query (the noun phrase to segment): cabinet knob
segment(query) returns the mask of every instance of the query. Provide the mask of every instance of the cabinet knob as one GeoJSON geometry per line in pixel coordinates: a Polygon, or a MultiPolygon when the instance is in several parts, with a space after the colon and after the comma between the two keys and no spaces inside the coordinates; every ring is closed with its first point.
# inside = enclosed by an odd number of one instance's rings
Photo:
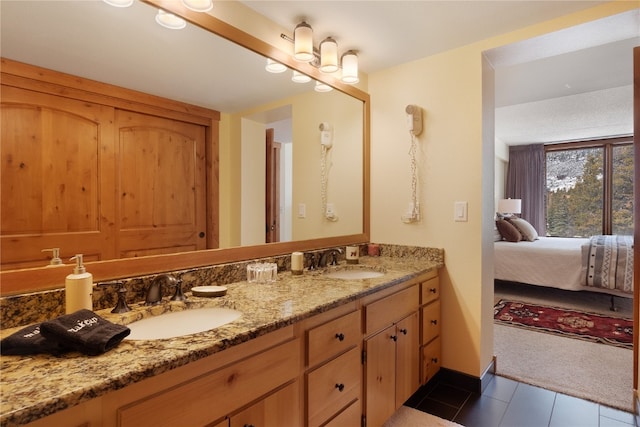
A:
{"type": "Polygon", "coordinates": [[[252,424],[244,424],[244,426],[242,427],[256,427],[252,424]]]}
{"type": "Polygon", "coordinates": [[[437,319],[434,319],[430,321],[432,323],[430,324],[437,325],[438,321],[437,319]]]}
{"type": "Polygon", "coordinates": [[[407,335],[408,331],[406,328],[402,328],[401,330],[400,328],[400,332],[405,335],[407,335]]]}
{"type": "Polygon", "coordinates": [[[341,392],[343,391],[345,386],[343,385],[345,384],[339,383],[335,385],[335,389],[336,388],[341,392]]]}
{"type": "Polygon", "coordinates": [[[345,337],[343,333],[336,333],[335,337],[340,341],[343,341],[345,337]]]}
{"type": "Polygon", "coordinates": [[[398,339],[397,335],[392,335],[390,336],[391,340],[396,341],[397,341],[397,337],[398,339]]]}
{"type": "Polygon", "coordinates": [[[434,363],[438,363],[438,358],[436,357],[437,358],[433,358],[430,360],[434,363]]]}
{"type": "Polygon", "coordinates": [[[435,294],[437,292],[436,288],[430,288],[429,290],[430,292],[435,294]]]}

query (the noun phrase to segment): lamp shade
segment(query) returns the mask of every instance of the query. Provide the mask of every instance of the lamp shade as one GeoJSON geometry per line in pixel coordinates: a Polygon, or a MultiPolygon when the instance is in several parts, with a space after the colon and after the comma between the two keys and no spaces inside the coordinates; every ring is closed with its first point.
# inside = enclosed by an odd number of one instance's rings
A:
{"type": "Polygon", "coordinates": [[[265,67],[266,71],[270,72],[271,73],[281,73],[286,71],[287,67],[283,64],[273,60],[269,58],[267,58],[267,64],[265,67]]]}
{"type": "Polygon", "coordinates": [[[316,81],[314,88],[315,91],[318,92],[330,92],[333,88],[327,84],[319,81],[316,81]]]}
{"type": "Polygon", "coordinates": [[[166,28],[173,29],[182,29],[186,27],[186,21],[180,17],[170,13],[164,11],[161,8],[155,18],[156,22],[162,26],[166,28]]]}
{"type": "Polygon", "coordinates": [[[296,26],[294,33],[294,58],[299,61],[303,61],[307,62],[313,60],[314,56],[313,49],[313,31],[311,26],[304,21],[296,26]]]}
{"type": "Polygon", "coordinates": [[[117,7],[122,7],[122,8],[131,6],[133,4],[133,0],[102,0],[106,3],[112,6],[117,7]]]}
{"type": "Polygon", "coordinates": [[[212,0],[182,0],[183,5],[191,10],[198,12],[205,12],[210,10],[213,8],[213,4],[212,0]]]}
{"type": "Polygon", "coordinates": [[[292,81],[298,83],[306,83],[310,81],[311,81],[311,77],[296,70],[294,70],[292,74],[292,81]]]}
{"type": "Polygon", "coordinates": [[[521,199],[501,199],[498,203],[498,212],[500,213],[521,214],[521,199]]]}
{"type": "Polygon", "coordinates": [[[326,73],[332,73],[337,71],[339,67],[338,60],[338,48],[337,43],[332,37],[327,37],[321,42],[320,47],[320,56],[321,60],[320,67],[320,71],[326,73]]]}
{"type": "Polygon", "coordinates": [[[358,59],[357,54],[353,50],[349,50],[342,55],[342,75],[341,80],[345,83],[350,84],[354,84],[359,82],[358,69],[358,59]]]}

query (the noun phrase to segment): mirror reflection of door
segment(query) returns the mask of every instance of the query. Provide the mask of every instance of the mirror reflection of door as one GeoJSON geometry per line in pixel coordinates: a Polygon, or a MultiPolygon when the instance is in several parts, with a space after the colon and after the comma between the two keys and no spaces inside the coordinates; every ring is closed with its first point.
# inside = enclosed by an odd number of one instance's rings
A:
{"type": "Polygon", "coordinates": [[[265,180],[266,186],[265,190],[266,198],[265,203],[266,233],[265,242],[268,243],[280,241],[280,167],[280,158],[281,144],[274,140],[274,129],[270,128],[266,130],[266,163],[265,167],[266,173],[265,180]]]}

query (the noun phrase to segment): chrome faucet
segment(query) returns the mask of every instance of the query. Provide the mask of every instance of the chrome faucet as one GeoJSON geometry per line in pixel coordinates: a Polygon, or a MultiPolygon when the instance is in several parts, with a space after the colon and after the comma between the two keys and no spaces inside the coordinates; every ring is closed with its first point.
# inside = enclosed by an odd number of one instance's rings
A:
{"type": "Polygon", "coordinates": [[[172,276],[165,274],[161,274],[154,277],[146,291],[145,305],[156,305],[161,303],[163,294],[163,289],[162,285],[163,283],[169,286],[176,286],[176,279],[172,276]]]}
{"type": "Polygon", "coordinates": [[[342,253],[342,250],[339,248],[334,248],[325,251],[322,253],[318,262],[318,268],[323,268],[329,265],[333,266],[338,265],[337,257],[337,253],[342,253]],[[331,255],[331,259],[328,264],[327,256],[331,255]]]}

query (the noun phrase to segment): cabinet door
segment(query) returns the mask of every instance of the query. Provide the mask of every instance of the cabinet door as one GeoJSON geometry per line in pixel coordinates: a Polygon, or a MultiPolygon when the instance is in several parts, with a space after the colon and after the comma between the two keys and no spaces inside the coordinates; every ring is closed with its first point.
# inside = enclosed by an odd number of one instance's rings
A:
{"type": "Polygon", "coordinates": [[[113,108],[8,86],[2,86],[0,151],[2,160],[1,177],[1,238],[2,268],[44,267],[49,259],[40,250],[55,247],[61,248],[61,256],[66,259],[77,253],[83,253],[85,261],[114,258],[112,239],[115,198],[113,108]]]}
{"type": "Polygon", "coordinates": [[[399,408],[419,387],[420,383],[419,322],[418,313],[416,312],[400,321],[396,326],[397,345],[396,364],[397,369],[396,388],[395,409],[399,408]]]}
{"type": "Polygon", "coordinates": [[[229,427],[272,427],[295,426],[299,424],[299,395],[298,382],[296,381],[268,396],[237,414],[230,417],[229,427]]]}
{"type": "Polygon", "coordinates": [[[396,328],[394,324],[365,341],[366,358],[365,367],[365,409],[367,424],[371,426],[381,426],[395,412],[396,362],[396,328]]]}
{"type": "Polygon", "coordinates": [[[128,257],[190,251],[206,248],[205,128],[198,125],[142,114],[118,110],[116,114],[116,128],[118,133],[119,159],[117,173],[119,186],[118,191],[120,211],[118,217],[119,257],[128,257]]]}

